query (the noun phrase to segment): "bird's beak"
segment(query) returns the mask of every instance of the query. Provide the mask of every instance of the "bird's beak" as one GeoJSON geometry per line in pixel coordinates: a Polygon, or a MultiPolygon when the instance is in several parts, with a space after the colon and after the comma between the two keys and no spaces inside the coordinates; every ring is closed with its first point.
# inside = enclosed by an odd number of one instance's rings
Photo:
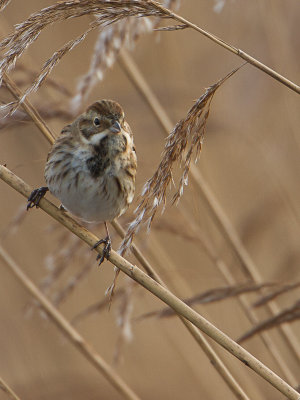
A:
{"type": "Polygon", "coordinates": [[[110,131],[114,133],[119,133],[121,130],[121,126],[119,122],[117,121],[116,120],[110,128],[110,131]]]}

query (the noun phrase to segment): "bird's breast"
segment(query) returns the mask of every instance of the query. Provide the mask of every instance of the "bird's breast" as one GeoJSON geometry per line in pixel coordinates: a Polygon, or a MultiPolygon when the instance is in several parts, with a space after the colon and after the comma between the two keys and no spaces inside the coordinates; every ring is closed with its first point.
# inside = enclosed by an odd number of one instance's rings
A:
{"type": "Polygon", "coordinates": [[[126,170],[128,162],[128,158],[124,152],[126,153],[127,140],[120,135],[120,138],[102,140],[101,145],[96,149],[78,147],[69,152],[65,152],[55,151],[51,152],[45,170],[45,178],[51,192],[61,201],[65,208],[78,217],[89,222],[95,222],[110,221],[124,213],[133,199],[134,191],[134,176],[127,175],[126,170]]]}

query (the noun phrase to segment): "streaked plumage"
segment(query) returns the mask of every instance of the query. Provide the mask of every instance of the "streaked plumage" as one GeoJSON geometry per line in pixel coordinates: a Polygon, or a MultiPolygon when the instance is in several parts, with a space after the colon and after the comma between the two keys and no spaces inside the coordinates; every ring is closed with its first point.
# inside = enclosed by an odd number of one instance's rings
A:
{"type": "Polygon", "coordinates": [[[99,222],[110,221],[124,213],[133,199],[135,182],[136,166],[136,156],[134,148],[132,133],[129,126],[124,119],[124,113],[121,107],[115,102],[107,100],[102,100],[91,105],[84,114],[78,117],[72,124],[65,127],[50,151],[45,169],[45,178],[51,193],[59,199],[67,210],[86,221],[91,222],[99,222]]]}
{"type": "MultiPolygon", "coordinates": [[[[124,213],[133,199],[135,187],[135,179],[137,162],[131,129],[124,118],[124,112],[119,104],[111,100],[100,100],[91,105],[84,114],[80,115],[73,123],[65,127],[55,142],[49,154],[45,168],[45,179],[51,193],[61,201],[62,205],[74,215],[88,222],[104,222],[113,220],[124,213]]],[[[28,201],[28,209],[38,204],[39,200],[46,192],[48,188],[41,188],[32,193],[28,201]]],[[[106,241],[110,240],[108,235],[106,241]]]]}

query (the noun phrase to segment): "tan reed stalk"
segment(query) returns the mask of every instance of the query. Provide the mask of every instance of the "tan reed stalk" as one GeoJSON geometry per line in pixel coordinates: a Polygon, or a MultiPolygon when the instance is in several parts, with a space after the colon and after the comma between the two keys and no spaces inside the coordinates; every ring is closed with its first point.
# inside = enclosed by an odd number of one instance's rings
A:
{"type": "MultiPolygon", "coordinates": [[[[203,332],[209,336],[216,342],[243,363],[254,371],[287,397],[292,400],[299,400],[299,393],[295,390],[271,370],[242,347],[178,298],[134,265],[130,263],[116,252],[112,250],[108,260],[127,275],[133,279],[146,289],[172,308],[177,314],[183,317],[192,323],[203,332]]],[[[42,198],[38,206],[56,220],[63,225],[91,247],[98,241],[97,237],[45,198],[42,198]]],[[[28,198],[33,189],[30,186],[4,166],[0,166],[0,178],[26,198],[28,198]]],[[[102,255],[103,245],[100,245],[95,249],[98,254],[102,255]]]]}
{"type": "MultiPolygon", "coordinates": [[[[78,332],[51,303],[43,294],[26,275],[22,270],[4,249],[0,245],[0,255],[10,270],[21,283],[30,293],[40,303],[51,319],[70,341],[86,358],[111,384],[122,396],[124,398],[130,400],[138,400],[139,398],[117,373],[113,368],[108,365],[105,361],[84,339],[78,332]]],[[[22,189],[26,189],[24,185],[22,189]]]]}
{"type": "Polygon", "coordinates": [[[172,11],[164,7],[156,1],[150,0],[148,1],[153,4],[165,14],[170,16],[171,18],[183,23],[185,27],[189,27],[197,31],[210,39],[227,50],[235,54],[245,60],[249,63],[256,67],[291,89],[296,92],[300,94],[300,86],[289,80],[270,68],[268,67],[245,52],[227,43],[223,40],[199,27],[179,15],[176,14],[172,11]]]}
{"type": "Polygon", "coordinates": [[[10,1],[11,0],[0,0],[0,11],[3,11],[10,1]]]}
{"type": "MultiPolygon", "coordinates": [[[[190,292],[189,288],[178,273],[171,262],[168,262],[168,257],[165,253],[165,251],[160,245],[160,243],[153,236],[151,239],[151,248],[156,249],[152,253],[155,258],[156,262],[164,272],[168,278],[168,282],[171,281],[171,277],[173,277],[172,282],[172,289],[178,285],[182,288],[185,287],[184,292],[190,292]]],[[[267,332],[260,332],[260,335],[263,341],[284,377],[293,387],[297,387],[298,383],[297,379],[287,364],[283,355],[281,355],[272,339],[267,332]]],[[[259,321],[246,295],[238,296],[238,299],[249,320],[256,325],[259,321]]],[[[216,264],[218,268],[228,283],[232,284],[236,283],[229,269],[225,263],[220,260],[216,264]]]]}
{"type": "MultiPolygon", "coordinates": [[[[200,172],[195,168],[190,168],[201,192],[202,196],[205,201],[205,204],[213,216],[216,223],[234,253],[240,262],[241,265],[246,276],[251,279],[256,283],[262,283],[263,280],[258,268],[253,261],[250,255],[241,241],[236,231],[206,182],[200,172]]],[[[300,348],[299,343],[293,331],[290,326],[285,324],[278,327],[278,328],[285,341],[291,350],[291,353],[296,359],[298,363],[300,359],[300,348]]],[[[278,305],[274,300],[265,305],[273,317],[280,312],[278,305]]]]}
{"type": "MultiPolygon", "coordinates": [[[[55,138],[48,127],[44,120],[42,119],[36,109],[30,102],[27,98],[22,104],[22,106],[27,113],[32,119],[48,141],[52,144],[54,142],[55,138]]],[[[22,94],[18,87],[16,85],[10,77],[6,74],[5,74],[3,78],[3,80],[5,83],[7,88],[13,96],[17,99],[21,98],[22,94]]]]}
{"type": "MultiPolygon", "coordinates": [[[[151,235],[149,242],[148,249],[152,256],[153,262],[161,272],[164,276],[164,279],[168,282],[169,286],[173,292],[186,293],[191,293],[191,288],[188,281],[183,278],[174,264],[173,260],[171,260],[166,248],[163,247],[155,235],[151,235]]],[[[253,399],[264,399],[263,388],[259,386],[251,385],[251,376],[247,382],[248,389],[247,394],[253,399]]],[[[201,315],[202,313],[202,309],[205,313],[205,318],[210,320],[209,315],[205,307],[198,309],[201,315]]],[[[224,356],[222,351],[213,344],[212,345],[213,351],[216,351],[220,356],[224,356]]],[[[169,312],[174,313],[174,311],[168,307],[164,307],[165,310],[169,312]]],[[[239,378],[236,376],[237,379],[242,379],[241,371],[239,374],[239,378]]],[[[236,375],[237,371],[238,370],[234,369],[236,375]]],[[[246,375],[248,373],[245,371],[246,375]]]]}
{"type": "MultiPolygon", "coordinates": [[[[280,352],[277,347],[272,338],[267,332],[261,332],[260,336],[264,343],[266,347],[277,364],[283,374],[289,383],[294,387],[298,386],[298,381],[294,374],[291,370],[286,361],[284,356],[280,352]]],[[[232,285],[236,284],[236,281],[230,270],[226,264],[223,260],[216,257],[213,252],[210,245],[202,240],[204,250],[208,256],[216,266],[228,284],[232,285]]],[[[260,322],[246,294],[237,298],[248,319],[253,325],[258,325],[256,324],[260,322]]],[[[186,208],[182,209],[177,209],[186,219],[190,221],[189,225],[191,229],[196,236],[204,239],[202,233],[197,225],[193,221],[191,217],[186,208]]]]}
{"type": "Polygon", "coordinates": [[[0,392],[1,390],[8,395],[7,397],[13,400],[21,400],[14,392],[4,380],[3,380],[0,375],[0,392]]]}
{"type": "MultiPolygon", "coordinates": [[[[200,346],[218,372],[226,383],[237,399],[246,400],[249,398],[235,379],[204,337],[195,326],[180,316],[181,320],[186,327],[200,346]]],[[[40,130],[50,143],[53,144],[54,140],[54,136],[32,105],[25,99],[22,105],[26,112],[30,111],[29,115],[40,130]]],[[[166,286],[161,279],[142,254],[135,245],[132,248],[134,254],[141,263],[148,274],[151,277],[162,285],[166,286]]],[[[18,99],[20,95],[20,92],[12,80],[6,75],[4,79],[7,86],[15,98],[18,99]]],[[[119,235],[124,239],[125,232],[119,223],[113,220],[112,224],[119,235]]]]}
{"type": "MultiPolygon", "coordinates": [[[[39,34],[49,25],[72,18],[77,18],[87,15],[96,15],[97,19],[84,33],[68,42],[53,54],[46,62],[42,68],[41,72],[34,82],[26,91],[22,97],[22,101],[33,91],[38,89],[54,67],[58,64],[65,55],[85,39],[90,32],[97,27],[103,26],[114,23],[130,16],[135,17],[146,17],[150,16],[173,19],[184,24],[181,27],[188,27],[197,31],[238,56],[299,94],[300,92],[300,87],[286,78],[241,50],[236,48],[166,8],[156,1],[150,0],[141,0],[137,1],[127,0],[111,0],[108,2],[104,0],[92,1],[94,0],[83,0],[74,2],[64,1],[49,6],[32,15],[26,20],[16,26],[15,32],[11,34],[0,42],[0,48],[6,51],[2,60],[0,60],[0,79],[14,65],[16,61],[22,54],[25,49],[38,38],[39,34]]],[[[11,108],[10,113],[17,108],[18,104],[9,104],[4,107],[11,108]]]]}
{"type": "MultiPolygon", "coordinates": [[[[254,263],[246,249],[242,243],[236,231],[217,200],[209,186],[195,165],[191,165],[190,170],[190,174],[201,194],[205,204],[212,216],[216,224],[233,252],[237,257],[247,278],[249,278],[258,284],[262,282],[262,278],[257,267],[254,263]]],[[[124,49],[120,57],[120,63],[130,80],[140,93],[150,107],[159,122],[167,134],[172,130],[173,125],[167,114],[147,83],[141,72],[128,53],[124,49]]],[[[291,328],[287,325],[281,325],[279,330],[283,336],[285,341],[290,347],[292,355],[299,361],[300,357],[300,349],[299,344],[291,328]]],[[[267,307],[273,316],[278,314],[279,310],[277,305],[274,301],[269,303],[267,307]]]]}
{"type": "MultiPolygon", "coordinates": [[[[212,353],[214,351],[208,347],[208,343],[205,343],[204,338],[201,338],[198,332],[190,326],[190,328],[187,326],[191,333],[202,348],[206,348],[205,352],[210,359],[215,356],[215,362],[211,364],[216,365],[217,370],[223,370],[222,375],[223,379],[227,380],[229,385],[235,393],[241,396],[243,392],[242,390],[230,375],[230,374],[227,370],[222,368],[222,362],[218,360],[218,356],[212,353]]],[[[34,112],[34,108],[25,98],[23,109],[33,111],[29,114],[33,120],[51,144],[54,140],[54,136],[41,118],[38,113],[34,112]]],[[[148,86],[146,85],[142,85],[146,91],[147,98],[150,99],[150,103],[154,105],[153,110],[155,110],[156,115],[159,120],[164,122],[164,128],[168,130],[168,117],[148,86]]],[[[284,371],[285,376],[293,383],[297,383],[295,379],[280,355],[275,346],[270,343],[268,347],[269,349],[273,349],[272,355],[278,362],[278,363],[284,371]]],[[[133,70],[134,81],[138,88],[143,84],[143,79],[140,74],[140,70],[137,70],[129,55],[125,51],[121,59],[122,60],[125,56],[125,66],[129,65],[129,72],[133,70]],[[136,78],[140,77],[142,78],[136,82],[136,78]]],[[[12,80],[6,75],[5,81],[11,92],[16,99],[20,96],[20,92],[12,80]]],[[[149,275],[155,279],[155,274],[144,258],[140,252],[140,254],[134,253],[138,258],[149,275]]],[[[122,230],[121,226],[118,223],[112,224],[119,234],[122,230]]]]}
{"type": "MultiPolygon", "coordinates": [[[[248,397],[222,361],[210,345],[206,339],[194,325],[182,317],[179,316],[180,320],[186,327],[191,334],[204,352],[212,364],[221,376],[230,389],[233,393],[238,399],[248,399],[248,397]]],[[[136,245],[132,242],[131,249],[136,258],[141,264],[149,276],[161,285],[167,288],[167,286],[142,253],[136,245]]],[[[121,238],[124,238],[125,234],[125,231],[117,221],[112,221],[111,224],[115,229],[121,238]]],[[[157,249],[155,245],[155,253],[157,249]]],[[[160,249],[160,246],[157,248],[160,249]]]]}

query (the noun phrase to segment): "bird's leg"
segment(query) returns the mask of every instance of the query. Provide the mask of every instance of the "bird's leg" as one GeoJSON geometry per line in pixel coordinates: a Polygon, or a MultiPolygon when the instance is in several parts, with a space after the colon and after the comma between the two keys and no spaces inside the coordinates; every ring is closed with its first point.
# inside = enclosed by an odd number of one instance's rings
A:
{"type": "Polygon", "coordinates": [[[97,261],[100,260],[99,262],[99,266],[101,265],[105,258],[108,259],[110,255],[111,249],[111,239],[109,234],[108,227],[106,222],[104,222],[106,230],[107,235],[105,239],[102,239],[96,242],[91,249],[92,250],[94,250],[99,245],[103,243],[105,243],[105,246],[104,246],[102,255],[98,254],[97,258],[96,259],[97,261]]]}
{"type": "Polygon", "coordinates": [[[40,200],[44,197],[47,191],[49,190],[48,187],[40,187],[40,188],[33,190],[30,195],[27,201],[27,210],[34,207],[34,206],[38,208],[40,200]]]}

